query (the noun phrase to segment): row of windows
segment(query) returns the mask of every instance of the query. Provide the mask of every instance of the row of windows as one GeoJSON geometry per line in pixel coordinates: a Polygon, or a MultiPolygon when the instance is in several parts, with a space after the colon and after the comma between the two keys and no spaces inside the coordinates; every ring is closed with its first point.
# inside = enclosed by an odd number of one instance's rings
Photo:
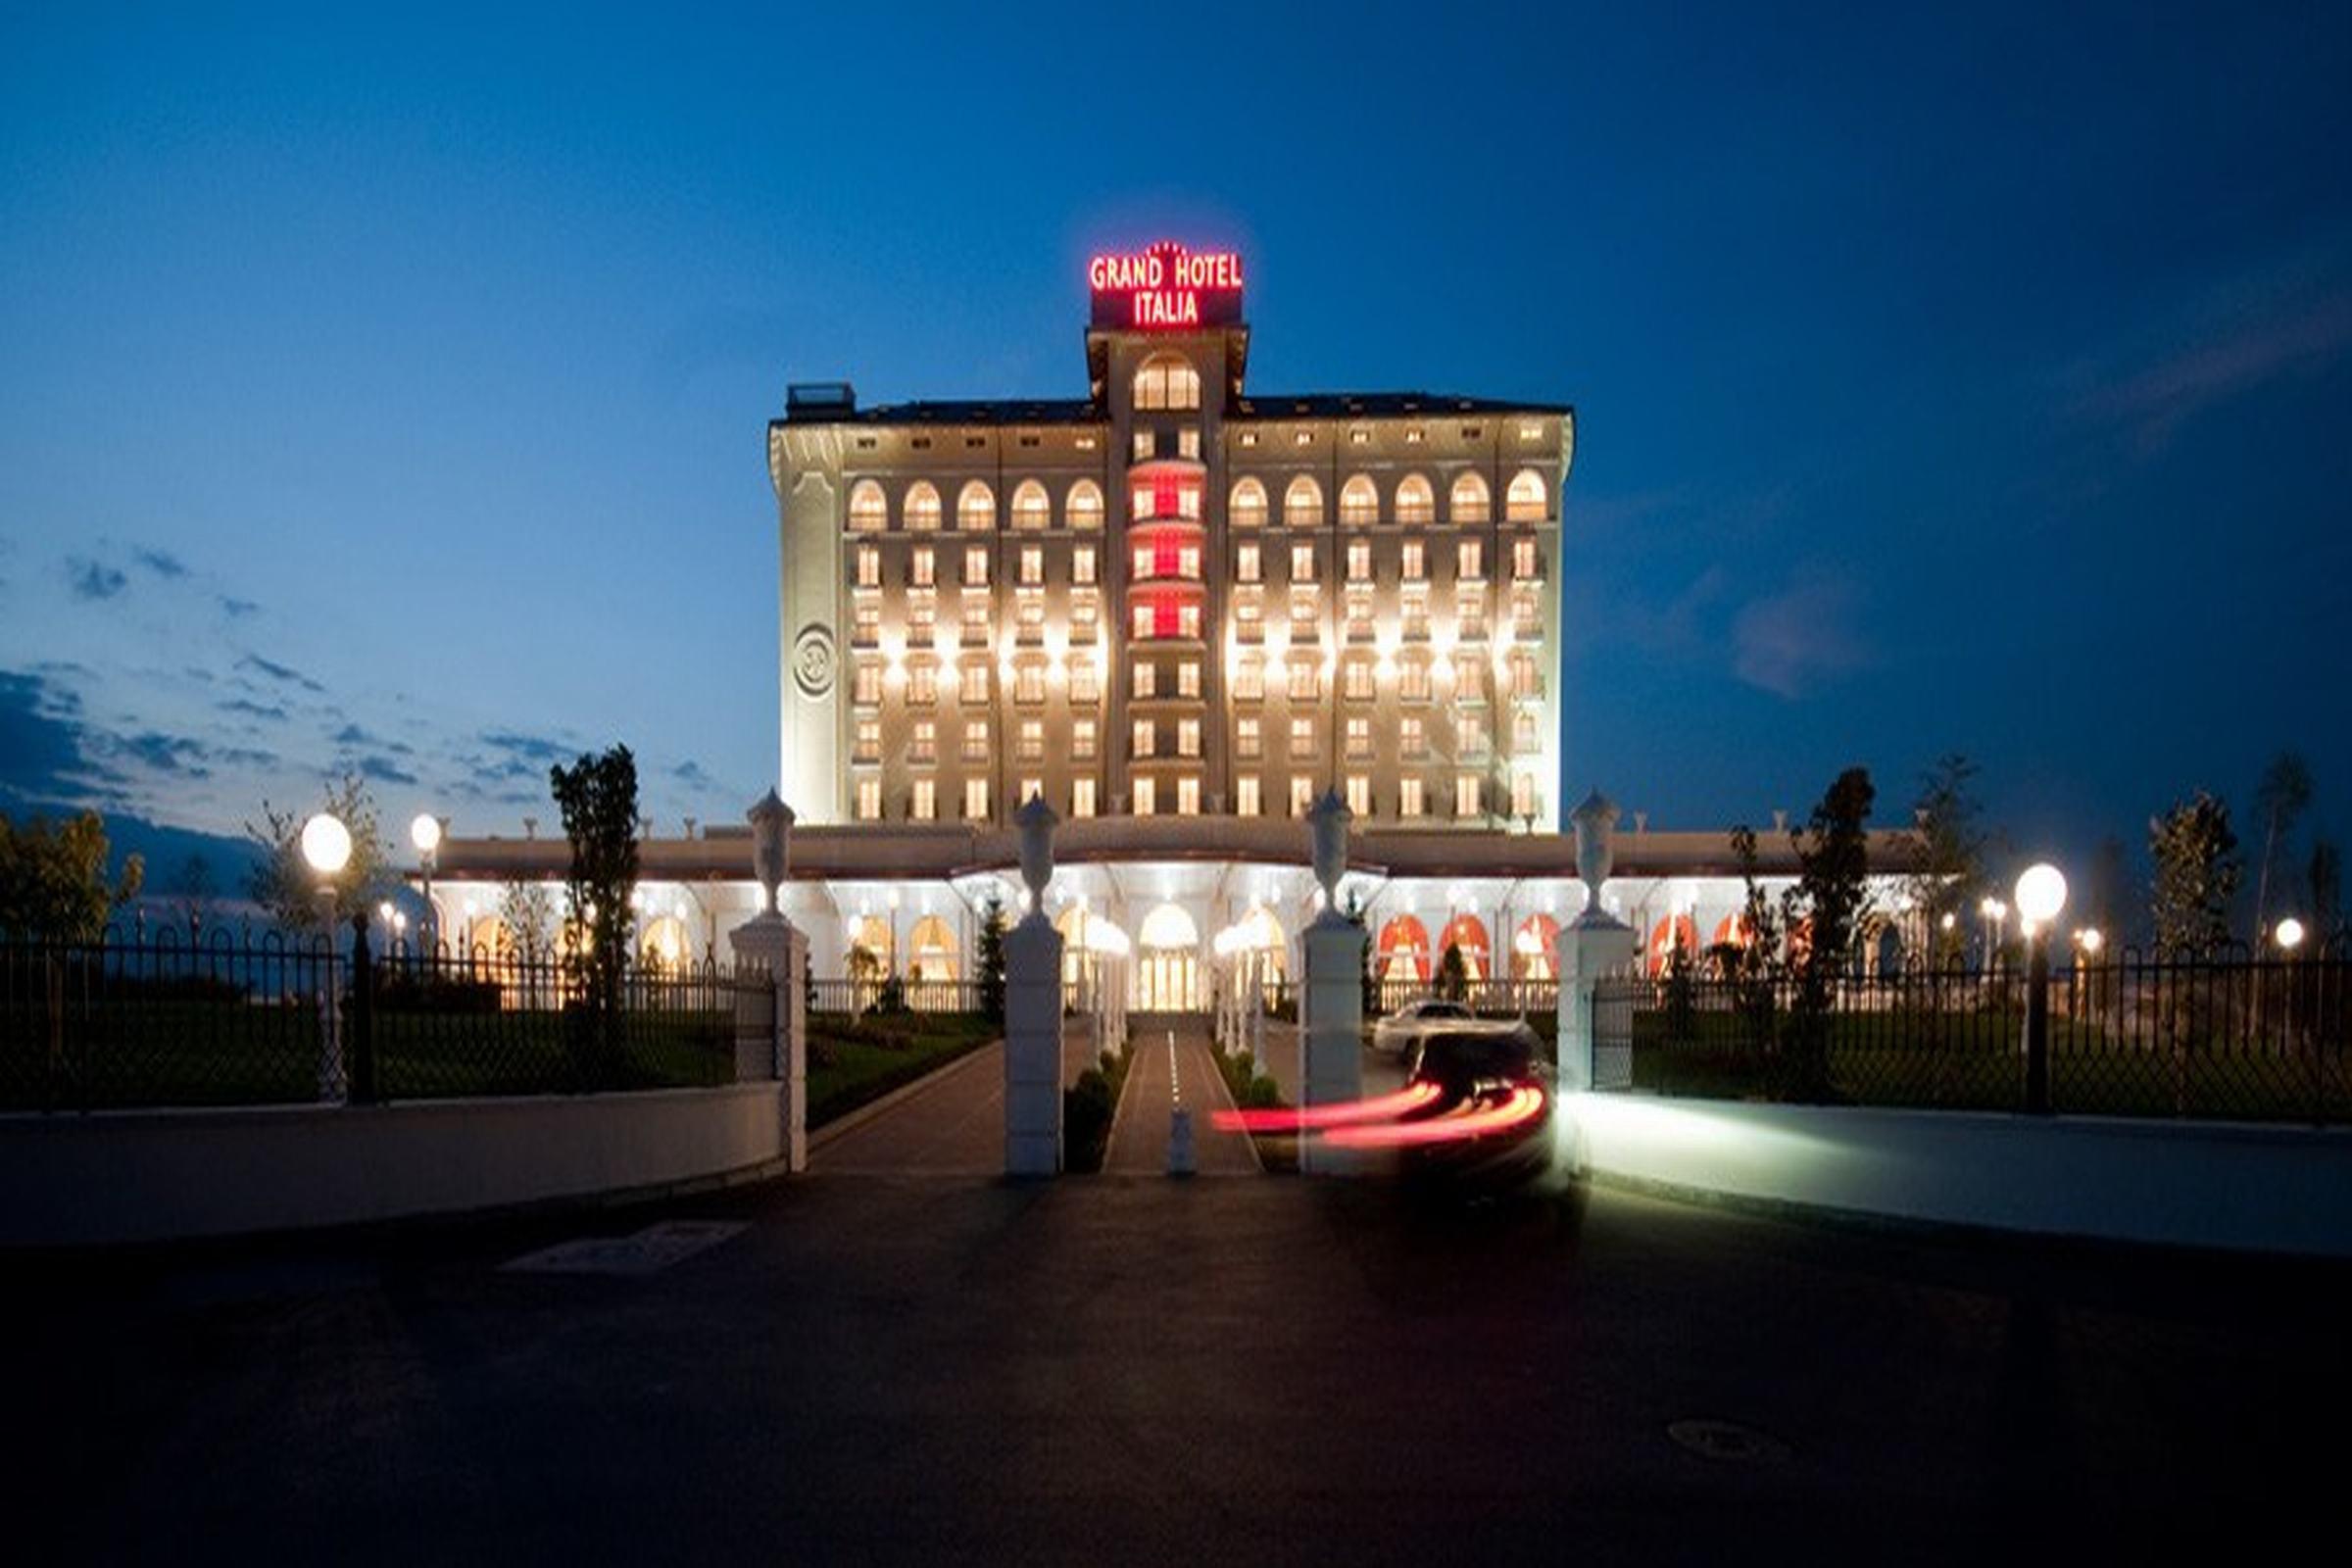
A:
{"type": "MultiPolygon", "coordinates": [[[[1456,581],[1482,582],[1486,568],[1485,539],[1472,538],[1455,541],[1456,581]]],[[[1397,556],[1398,581],[1410,583],[1428,581],[1429,556],[1424,540],[1402,540],[1397,556]]],[[[1543,558],[1534,538],[1511,540],[1512,576],[1519,580],[1541,581],[1543,574],[1543,558]]],[[[1234,545],[1235,580],[1246,585],[1264,581],[1264,552],[1259,544],[1244,541],[1234,545]]],[[[1374,552],[1370,541],[1358,540],[1348,542],[1345,554],[1346,581],[1369,585],[1374,579],[1374,552]]],[[[1317,580],[1318,547],[1311,543],[1294,543],[1289,549],[1290,581],[1302,584],[1317,580]]],[[[1138,551],[1138,575],[1142,575],[1142,551],[1138,551]]]]}
{"type": "MultiPolygon", "coordinates": [[[[1171,535],[1132,548],[1133,577],[1137,580],[1202,580],[1202,547],[1171,535]]],[[[1482,582],[1486,567],[1486,540],[1473,538],[1455,541],[1456,581],[1482,582]]],[[[1253,541],[1234,546],[1234,580],[1245,585],[1264,582],[1265,549],[1253,541]]],[[[1428,581],[1429,556],[1423,540],[1404,540],[1397,555],[1398,580],[1407,584],[1428,581]]],[[[858,589],[884,586],[881,549],[860,544],[853,557],[853,582],[858,589]]],[[[1517,580],[1542,581],[1543,560],[1535,539],[1511,540],[1511,574],[1517,580]]],[[[992,580],[994,551],[988,546],[970,546],[963,550],[961,584],[986,587],[992,580]]],[[[1345,555],[1347,582],[1367,585],[1374,580],[1374,553],[1369,541],[1350,541],[1345,555]]],[[[927,545],[917,547],[909,554],[906,582],[914,588],[938,585],[938,551],[927,545]]],[[[1043,546],[1024,546],[1014,558],[1016,584],[1036,587],[1046,582],[1046,554],[1043,546]]],[[[1318,546],[1296,542],[1289,551],[1291,583],[1312,583],[1318,579],[1318,546]]],[[[1070,582],[1081,587],[1098,583],[1098,553],[1093,546],[1078,546],[1071,553],[1070,582]]]]}
{"type": "MultiPolygon", "coordinates": [[[[855,550],[853,581],[858,588],[883,587],[882,552],[875,546],[860,545],[855,550]]],[[[918,546],[908,555],[907,585],[920,588],[938,585],[938,554],[933,546],[918,546]]],[[[961,583],[966,586],[987,586],[991,580],[994,550],[985,546],[970,546],[963,551],[961,583]]],[[[1022,586],[1042,586],[1046,580],[1046,555],[1042,546],[1026,546],[1014,556],[1015,581],[1022,586]]],[[[1078,546],[1071,553],[1071,583],[1087,587],[1097,582],[1098,556],[1094,546],[1078,546]]]]}
{"type": "MultiPolygon", "coordinates": [[[[1201,755],[1202,727],[1200,718],[1186,717],[1170,721],[1142,716],[1131,721],[1130,759],[1147,760],[1168,756],[1195,760],[1201,755]],[[1163,735],[1173,750],[1160,749],[1163,735]]],[[[1464,712],[1453,719],[1451,755],[1460,760],[1482,759],[1490,753],[1490,742],[1483,716],[1464,712]]],[[[938,720],[926,717],[910,725],[903,760],[915,765],[933,765],[940,760],[938,720]]],[[[879,717],[859,717],[853,728],[853,762],[875,765],[883,760],[883,727],[879,717]]],[[[1287,756],[1310,760],[1321,751],[1323,720],[1300,714],[1290,719],[1287,756]]],[[[1430,727],[1422,716],[1408,714],[1399,721],[1396,737],[1397,755],[1409,759],[1432,756],[1430,727]]],[[[1013,758],[1023,762],[1045,760],[1048,728],[1042,719],[1023,719],[1013,731],[1013,758]]],[[[1342,755],[1352,760],[1376,756],[1373,720],[1361,715],[1347,718],[1341,740],[1342,755]]],[[[967,762],[988,761],[992,729],[986,717],[966,720],[958,738],[958,756],[967,762]]],[[[1093,717],[1075,718],[1066,731],[1067,756],[1073,760],[1090,761],[1098,756],[1099,728],[1093,717]]],[[[1236,719],[1235,755],[1245,761],[1265,756],[1264,722],[1253,714],[1236,719]]],[[[1522,710],[1513,721],[1512,751],[1525,756],[1538,750],[1540,727],[1535,713],[1522,710]]]]}
{"type": "MultiPolygon", "coordinates": [[[[1168,784],[1164,804],[1178,816],[1200,815],[1202,806],[1200,779],[1188,775],[1164,781],[1148,776],[1132,780],[1132,813],[1141,817],[1160,814],[1163,802],[1161,783],[1168,784]]],[[[1431,818],[1445,781],[1406,777],[1396,781],[1395,815],[1404,821],[1431,818]]],[[[1451,777],[1453,819],[1480,820],[1489,814],[1489,780],[1484,773],[1468,772],[1451,777]]],[[[1267,781],[1256,775],[1243,775],[1235,779],[1234,814],[1250,817],[1263,815],[1267,781]]],[[[1389,803],[1376,799],[1369,774],[1348,774],[1343,783],[1348,806],[1357,816],[1369,817],[1389,803]]],[[[937,820],[940,807],[935,779],[914,779],[906,805],[908,820],[937,820]]],[[[865,776],[855,783],[854,814],[858,821],[880,821],[884,815],[881,780],[865,776]]],[[[992,791],[989,780],[973,777],[962,784],[962,816],[971,821],[989,820],[992,791]]],[[[1530,817],[1540,808],[1535,777],[1522,771],[1511,778],[1507,814],[1530,817]]],[[[1320,789],[1315,776],[1297,774],[1288,776],[1288,808],[1293,817],[1306,816],[1320,789]]],[[[1072,781],[1068,814],[1079,819],[1098,815],[1098,780],[1085,776],[1072,781]]],[[[1045,780],[1035,776],[1018,779],[1011,799],[1017,804],[1046,794],[1045,780]]]]}
{"type": "MultiPolygon", "coordinates": [[[[1136,516],[1200,516],[1199,488],[1172,478],[1135,487],[1136,516]]],[[[1542,473],[1527,467],[1514,474],[1505,491],[1504,519],[1510,522],[1544,522],[1550,518],[1549,490],[1542,473]]],[[[1445,520],[1455,525],[1492,522],[1491,493],[1483,475],[1465,470],[1451,484],[1445,520]]],[[[1435,492],[1427,476],[1408,472],[1395,486],[1391,518],[1398,524],[1436,524],[1439,520],[1435,492]]],[[[1302,473],[1292,478],[1283,493],[1282,522],[1289,527],[1319,527],[1325,519],[1325,496],[1319,481],[1302,473]]],[[[1372,476],[1358,473],[1345,481],[1338,501],[1341,523],[1368,527],[1382,519],[1380,491],[1372,476]]],[[[881,482],[867,477],[852,486],[848,524],[853,531],[879,531],[889,526],[889,498],[881,482]]],[[[936,485],[919,479],[907,488],[901,505],[901,524],[909,531],[938,531],[943,525],[943,502],[936,485]]],[[[985,481],[974,479],[962,485],[956,503],[956,527],[968,531],[994,530],[998,520],[996,494],[985,481]]],[[[1229,492],[1228,519],[1236,527],[1265,526],[1270,520],[1269,495],[1262,480],[1245,476],[1229,492]]],[[[1026,478],[1013,490],[1011,527],[1041,531],[1053,525],[1051,499],[1042,482],[1026,478]]],[[[1073,482],[1064,501],[1064,521],[1073,529],[1100,529],[1104,523],[1102,489],[1089,478],[1073,482]]]]}
{"type": "MultiPolygon", "coordinates": [[[[989,703],[994,665],[984,658],[952,664],[920,657],[904,665],[905,701],[908,707],[933,707],[939,702],[943,683],[968,707],[989,703]]],[[[1428,658],[1409,656],[1393,661],[1392,670],[1400,702],[1433,702],[1439,674],[1450,680],[1449,701],[1459,706],[1485,703],[1487,662],[1481,658],[1446,662],[1443,673],[1428,658]]],[[[1264,660],[1250,658],[1234,665],[1232,699],[1246,704],[1264,701],[1270,680],[1294,703],[1321,701],[1324,676],[1319,659],[1264,660]]],[[[1161,667],[1150,662],[1136,661],[1130,671],[1130,695],[1140,702],[1167,697],[1198,701],[1202,694],[1200,662],[1187,659],[1169,666],[1173,682],[1163,688],[1161,667]]],[[[1341,697],[1349,702],[1373,702],[1386,672],[1371,659],[1355,658],[1341,663],[1341,697]]],[[[1525,701],[1542,697],[1542,666],[1535,654],[1521,650],[1511,653],[1504,670],[1508,695],[1525,701]]],[[[865,710],[882,706],[886,666],[876,659],[861,659],[854,665],[851,686],[852,705],[865,710]]],[[[1015,704],[1039,706],[1047,700],[1049,666],[1034,658],[1015,664],[1009,686],[1015,704]]],[[[1069,662],[1066,675],[1072,704],[1095,704],[1101,697],[1099,666],[1090,659],[1069,662]]]]}

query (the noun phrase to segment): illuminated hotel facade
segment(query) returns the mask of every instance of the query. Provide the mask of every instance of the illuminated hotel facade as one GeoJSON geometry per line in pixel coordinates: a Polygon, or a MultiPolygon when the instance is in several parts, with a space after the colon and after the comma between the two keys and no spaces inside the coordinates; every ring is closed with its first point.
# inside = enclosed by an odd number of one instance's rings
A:
{"type": "MultiPolygon", "coordinates": [[[[1331,789],[1355,812],[1345,898],[1363,912],[1383,978],[1426,983],[1450,946],[1480,982],[1550,979],[1558,928],[1585,906],[1564,810],[1558,674],[1564,507],[1577,431],[1568,406],[1416,393],[1262,394],[1248,386],[1241,259],[1162,247],[1092,263],[1084,398],[859,406],[847,384],[796,385],[766,434],[780,559],[780,794],[798,815],[782,907],[809,936],[813,974],[837,979],[864,967],[923,980],[968,979],[986,906],[1015,901],[1013,811],[1034,795],[1062,817],[1048,911],[1068,937],[1074,975],[1092,951],[1131,952],[1131,1005],[1148,1010],[1202,1006],[1213,954],[1248,947],[1276,974],[1298,973],[1297,934],[1314,912],[1303,811],[1331,789]]],[[[1744,894],[1727,832],[1651,833],[1637,815],[1602,899],[1644,933],[1651,957],[1727,939],[1744,894]]],[[[725,933],[757,908],[747,828],[689,824],[683,837],[649,836],[641,848],[641,940],[650,958],[725,955],[725,933]]],[[[475,950],[513,940],[497,911],[514,881],[563,877],[564,844],[528,836],[447,840],[435,894],[445,929],[475,950]]],[[[1761,844],[1771,888],[1795,869],[1785,833],[1761,844]]],[[[708,821],[739,825],[739,805],[715,802],[708,821]]]]}

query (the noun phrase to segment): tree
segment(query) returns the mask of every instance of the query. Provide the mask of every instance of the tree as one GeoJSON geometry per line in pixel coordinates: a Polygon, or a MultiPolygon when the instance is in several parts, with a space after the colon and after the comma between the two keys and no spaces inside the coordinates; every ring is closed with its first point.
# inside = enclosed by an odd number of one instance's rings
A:
{"type": "Polygon", "coordinates": [[[190,940],[194,941],[204,927],[213,921],[217,906],[218,888],[210,861],[200,854],[189,854],[181,863],[176,876],[172,908],[187,930],[190,940]]]}
{"type": "Polygon", "coordinates": [[[993,897],[986,904],[976,945],[976,964],[980,1010],[992,1025],[1000,1028],[1004,1024],[1006,989],[1004,944],[1006,921],[1002,901],[993,897]]]}
{"type": "Polygon", "coordinates": [[[2297,819],[2309,805],[2313,792],[2313,781],[2306,761],[2295,752],[2280,752],[2271,761],[2258,784],[2255,799],[2256,814],[2264,823],[2264,840],[2258,874],[2253,945],[2258,952],[2270,930],[2269,900],[2273,871],[2281,841],[2290,836],[2297,819]]]}
{"type": "Polygon", "coordinates": [[[0,814],[0,934],[12,939],[85,944],[100,941],[109,915],[138,893],[145,872],[141,856],[125,856],[120,876],[110,881],[106,870],[111,849],[102,817],[92,809],[54,825],[37,814],[19,824],[0,814]]]}
{"type": "MultiPolygon", "coordinates": [[[[247,878],[247,894],[280,929],[292,933],[315,927],[321,917],[321,879],[303,857],[299,838],[310,813],[277,810],[265,799],[262,826],[247,822],[244,832],[264,852],[247,878]]],[[[364,780],[354,773],[325,784],[318,809],[338,817],[351,835],[351,856],[342,871],[324,882],[332,892],[332,912],[337,925],[368,909],[388,888],[391,878],[388,843],[382,838],[377,808],[364,780]]]]}
{"type": "Polygon", "coordinates": [[[1433,990],[1436,996],[1458,1003],[1466,1000],[1469,987],[1469,976],[1467,960],[1458,943],[1449,942],[1443,952],[1433,990]]]}
{"type": "Polygon", "coordinates": [[[2200,790],[2149,823],[2150,850],[2154,868],[2151,906],[2156,942],[2160,948],[2205,950],[2227,941],[2230,928],[2229,909],[2242,874],[2237,843],[2225,803],[2200,790]]]}
{"type": "Polygon", "coordinates": [[[1737,941],[1725,966],[1734,983],[1735,1004],[1744,1023],[1749,1044],[1760,1053],[1769,1052],[1776,1044],[1781,934],[1779,916],[1760,880],[1757,838],[1752,828],[1742,823],[1732,831],[1731,842],[1741,870],[1745,897],[1737,941]]]}
{"type": "Polygon", "coordinates": [[[515,879],[503,884],[497,914],[519,955],[525,961],[536,960],[550,951],[554,934],[555,912],[553,899],[544,883],[515,879]]]}
{"type": "Polygon", "coordinates": [[[2344,930],[2341,901],[2341,853],[2334,841],[2323,837],[2315,839],[2306,869],[2306,890],[2309,902],[2311,927],[2316,940],[2323,944],[2340,939],[2344,930]]]}
{"type": "Polygon", "coordinates": [[[551,786],[571,850],[565,890],[571,917],[578,922],[576,938],[565,943],[563,960],[567,977],[581,988],[584,1042],[605,1051],[616,1046],[624,974],[633,940],[634,912],[631,900],[637,878],[639,856],[636,771],[631,752],[617,744],[599,757],[582,754],[571,767],[551,766],[551,786]]]}
{"type": "Polygon", "coordinates": [[[1978,766],[1960,753],[1944,755],[1923,776],[1915,808],[1916,833],[1909,889],[1914,908],[1920,911],[1933,960],[1940,965],[1955,960],[1964,942],[1962,919],[1983,883],[1988,836],[1981,825],[1981,807],[1971,788],[1978,766]],[[1948,913],[1956,917],[1947,929],[1942,917],[1948,913]]]}
{"type": "Polygon", "coordinates": [[[1806,828],[1789,836],[1799,860],[1800,874],[1787,915],[1801,907],[1808,934],[1796,965],[1798,983],[1792,1019],[1793,1033],[1787,1058],[1789,1093],[1803,1100],[1828,1096],[1828,1022],[1835,1004],[1835,984],[1847,968],[1858,931],[1870,908],[1866,822],[1875,802],[1875,789],[1866,768],[1852,767],[1841,772],[1812,810],[1806,828]]]}

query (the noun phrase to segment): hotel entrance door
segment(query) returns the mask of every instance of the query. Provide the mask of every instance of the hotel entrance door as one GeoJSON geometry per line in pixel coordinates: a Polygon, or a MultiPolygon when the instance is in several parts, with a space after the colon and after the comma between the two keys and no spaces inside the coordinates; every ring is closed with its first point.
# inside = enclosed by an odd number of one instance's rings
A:
{"type": "Polygon", "coordinates": [[[1191,950],[1149,950],[1142,955],[1137,973],[1135,1010],[1141,1012],[1182,1012],[1198,1010],[1200,1005],[1197,991],[1197,956],[1191,950]]]}

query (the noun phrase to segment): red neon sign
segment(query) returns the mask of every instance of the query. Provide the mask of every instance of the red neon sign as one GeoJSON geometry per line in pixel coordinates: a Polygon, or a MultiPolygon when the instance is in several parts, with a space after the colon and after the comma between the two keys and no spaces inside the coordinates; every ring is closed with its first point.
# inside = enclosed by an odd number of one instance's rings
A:
{"type": "Polygon", "coordinates": [[[1240,256],[1232,252],[1193,253],[1172,242],[1162,242],[1138,254],[1093,256],[1088,270],[1095,326],[1123,329],[1165,330],[1239,322],[1245,275],[1240,256]]]}

